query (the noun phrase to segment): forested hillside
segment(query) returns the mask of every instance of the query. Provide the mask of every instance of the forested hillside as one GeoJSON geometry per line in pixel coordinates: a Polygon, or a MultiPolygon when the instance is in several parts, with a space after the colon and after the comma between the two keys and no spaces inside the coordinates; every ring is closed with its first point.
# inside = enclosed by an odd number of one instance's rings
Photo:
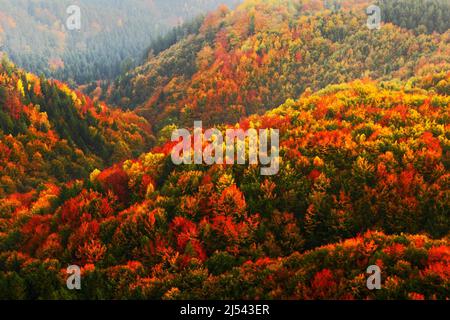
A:
{"type": "Polygon", "coordinates": [[[49,185],[24,195],[13,195],[2,201],[0,211],[0,297],[31,298],[59,298],[234,299],[367,299],[450,299],[449,213],[450,209],[450,131],[448,86],[441,94],[435,84],[450,83],[450,73],[443,73],[430,78],[413,80],[428,89],[411,89],[409,84],[360,81],[328,87],[314,94],[306,93],[298,100],[289,100],[281,106],[261,116],[254,115],[240,122],[239,128],[280,128],[280,173],[273,176],[261,176],[257,166],[235,165],[206,165],[174,166],[170,159],[171,141],[137,158],[91,174],[90,179],[69,184],[62,188],[49,185]],[[82,265],[83,285],[80,291],[64,290],[65,267],[70,264],[82,265]],[[365,286],[365,269],[374,263],[383,269],[382,290],[369,291],[365,286]]]}
{"type": "MultiPolygon", "coordinates": [[[[414,299],[450,299],[450,25],[448,0],[335,0],[246,0],[234,10],[221,5],[217,10],[176,27],[166,35],[148,40],[145,63],[119,76],[113,83],[98,80],[72,91],[66,82],[42,78],[17,67],[4,58],[0,65],[0,299],[414,299]],[[198,130],[186,141],[195,144],[190,156],[209,148],[213,140],[225,153],[239,144],[218,143],[219,136],[228,137],[227,129],[279,130],[279,144],[260,151],[257,159],[279,152],[275,159],[279,169],[275,175],[261,175],[262,164],[250,164],[250,137],[243,147],[247,164],[175,164],[171,154],[178,142],[171,139],[176,128],[192,129],[195,120],[202,120],[205,131],[198,130]],[[368,29],[366,10],[369,4],[381,6],[381,28],[368,29]],[[367,267],[375,265],[381,270],[381,289],[371,290],[367,285],[367,267]],[[81,289],[70,290],[66,282],[70,265],[81,267],[81,289]],[[207,127],[217,129],[215,138],[208,135],[207,127]]],[[[97,0],[88,3],[104,6],[93,10],[89,39],[100,46],[88,46],[83,64],[49,73],[67,72],[88,79],[111,76],[100,62],[115,64],[131,53],[126,45],[115,47],[115,40],[130,35],[126,32],[98,33],[117,21],[114,12],[122,2],[97,0]],[[112,18],[100,27],[94,22],[112,9],[112,18]]],[[[34,40],[42,43],[38,48],[55,48],[51,36],[54,19],[44,7],[56,1],[18,2],[10,9],[34,2],[25,12],[38,19],[34,40]]],[[[180,16],[172,1],[131,1],[140,12],[136,14],[138,24],[148,5],[165,11],[169,20],[180,16]]],[[[0,27],[6,23],[21,29],[18,10],[6,18],[0,6],[0,27]]],[[[22,60],[40,69],[39,57],[48,57],[47,49],[22,60]]],[[[214,3],[198,0],[199,9],[214,3]]],[[[57,54],[68,55],[65,44],[57,54]]],[[[140,37],[141,25],[131,37],[140,37]]],[[[234,154],[227,157],[232,162],[239,157],[234,154]]]]}
{"type": "Polygon", "coordinates": [[[37,74],[42,74],[66,81],[74,81],[79,84],[102,79],[112,79],[128,68],[141,62],[149,45],[173,27],[215,8],[221,3],[234,4],[236,0],[125,0],[80,0],[76,1],[64,0],[0,0],[0,51],[3,43],[3,48],[17,65],[37,74]],[[69,15],[66,11],[69,6],[75,4],[81,8],[81,30],[67,30],[66,23],[69,15]]]}
{"type": "Polygon", "coordinates": [[[343,1],[339,10],[331,10],[321,1],[282,1],[246,1],[234,11],[223,7],[206,18],[198,33],[186,37],[158,55],[150,57],[146,63],[119,78],[113,88],[101,97],[110,96],[109,101],[122,106],[137,109],[139,113],[153,122],[158,130],[169,124],[186,125],[192,124],[194,119],[202,119],[210,124],[232,123],[244,116],[262,112],[280,104],[288,97],[297,97],[306,90],[318,90],[330,84],[365,78],[385,80],[394,78],[405,80],[413,76],[450,68],[449,5],[443,0],[424,1],[437,4],[424,10],[425,5],[417,6],[417,1],[403,1],[397,5],[390,4],[382,6],[382,17],[398,25],[387,23],[379,30],[371,30],[366,26],[368,1],[359,0],[343,1]],[[430,23],[421,28],[419,16],[430,23]],[[404,26],[413,29],[403,29],[399,26],[404,26]]]}
{"type": "Polygon", "coordinates": [[[13,192],[27,192],[45,183],[67,182],[77,178],[86,178],[96,168],[101,168],[137,155],[145,151],[151,141],[150,128],[146,120],[132,113],[111,109],[100,103],[93,103],[90,98],[71,90],[64,84],[57,81],[49,81],[18,69],[4,58],[0,64],[0,198],[13,192]]]}

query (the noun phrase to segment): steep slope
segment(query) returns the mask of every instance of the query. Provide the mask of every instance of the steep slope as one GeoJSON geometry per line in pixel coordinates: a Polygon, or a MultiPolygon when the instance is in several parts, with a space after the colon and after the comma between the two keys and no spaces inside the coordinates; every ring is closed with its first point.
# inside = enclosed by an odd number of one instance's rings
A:
{"type": "Polygon", "coordinates": [[[307,89],[318,90],[329,84],[338,83],[366,77],[385,80],[395,78],[406,80],[415,75],[449,69],[450,61],[450,27],[448,17],[450,10],[446,1],[434,0],[435,6],[428,6],[425,15],[416,1],[400,4],[407,9],[404,14],[399,14],[399,6],[382,5],[382,12],[387,21],[414,28],[410,21],[423,21],[414,17],[424,16],[435,23],[422,28],[418,24],[416,30],[407,30],[390,23],[384,24],[380,30],[369,30],[366,25],[367,17],[365,10],[370,2],[361,0],[341,1],[340,10],[325,10],[323,1],[249,1],[231,11],[223,7],[208,16],[197,34],[187,36],[168,49],[151,58],[143,65],[121,77],[111,91],[110,101],[135,109],[153,123],[157,130],[173,123],[179,125],[192,125],[193,120],[202,120],[208,124],[231,123],[238,121],[243,116],[259,113],[282,103],[286,98],[297,97],[307,89]],[[442,31],[443,33],[426,34],[428,31],[442,31]]]}
{"type": "Polygon", "coordinates": [[[450,202],[450,147],[449,94],[450,73],[442,73],[426,79],[413,79],[408,83],[360,81],[328,87],[314,94],[306,93],[298,100],[288,100],[281,106],[261,116],[255,115],[241,121],[240,128],[276,128],[280,130],[280,172],[273,176],[261,176],[257,165],[193,165],[175,166],[170,159],[171,142],[164,143],[151,152],[103,171],[94,171],[88,180],[76,182],[61,188],[49,185],[26,195],[13,195],[0,203],[0,292],[6,297],[31,298],[150,298],[155,299],[240,298],[334,298],[343,299],[450,298],[449,222],[450,202]],[[84,283],[80,292],[64,290],[65,267],[71,264],[82,266],[84,283]],[[365,285],[366,267],[376,263],[383,272],[382,290],[369,291],[365,285]]]}
{"type": "Polygon", "coordinates": [[[146,121],[132,113],[111,109],[99,103],[94,103],[87,97],[78,92],[71,91],[65,84],[55,81],[49,81],[18,69],[4,58],[0,66],[0,197],[15,192],[26,192],[42,183],[66,182],[78,178],[85,178],[93,170],[137,155],[145,151],[151,140],[150,127],[146,121]]]}

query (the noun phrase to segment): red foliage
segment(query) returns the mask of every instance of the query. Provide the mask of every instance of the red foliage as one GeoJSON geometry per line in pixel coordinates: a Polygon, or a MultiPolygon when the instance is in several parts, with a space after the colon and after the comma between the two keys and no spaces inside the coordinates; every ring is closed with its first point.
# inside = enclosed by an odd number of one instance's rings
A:
{"type": "Polygon", "coordinates": [[[188,253],[192,254],[202,260],[206,259],[206,255],[198,240],[197,241],[198,231],[196,225],[191,221],[183,217],[177,217],[172,220],[171,229],[176,238],[177,248],[183,253],[185,253],[187,246],[190,245],[191,252],[188,253]]]}
{"type": "Polygon", "coordinates": [[[243,194],[235,184],[231,186],[226,188],[222,193],[220,197],[217,201],[216,214],[221,215],[233,216],[237,218],[241,218],[245,215],[246,205],[245,199],[243,194]]]}
{"type": "Polygon", "coordinates": [[[321,172],[319,170],[315,169],[313,169],[308,176],[310,179],[314,181],[315,180],[321,175],[321,172]]]}
{"type": "Polygon", "coordinates": [[[24,235],[26,240],[22,246],[23,251],[31,254],[46,240],[49,235],[51,231],[50,227],[52,218],[51,214],[43,216],[39,215],[34,215],[21,229],[21,231],[24,235]]]}
{"type": "Polygon", "coordinates": [[[335,291],[337,285],[333,277],[332,271],[328,269],[324,269],[316,273],[311,283],[312,295],[311,299],[325,299],[329,298],[335,291]]]}
{"type": "Polygon", "coordinates": [[[78,221],[80,217],[80,199],[81,198],[77,197],[68,200],[65,202],[61,212],[61,219],[63,223],[67,223],[76,225],[79,223],[78,221]]]}
{"type": "Polygon", "coordinates": [[[115,165],[115,166],[105,170],[98,176],[98,180],[101,184],[104,189],[111,191],[118,197],[121,202],[126,203],[128,202],[129,198],[130,191],[128,186],[129,178],[125,171],[121,167],[120,165],[115,165]]]}
{"type": "Polygon", "coordinates": [[[429,250],[428,259],[429,263],[440,262],[445,262],[450,264],[450,248],[447,246],[442,245],[442,246],[437,247],[433,247],[429,250]]]}
{"type": "Polygon", "coordinates": [[[387,247],[382,251],[390,256],[397,257],[401,257],[403,254],[405,249],[404,245],[397,243],[395,243],[387,247]]]}

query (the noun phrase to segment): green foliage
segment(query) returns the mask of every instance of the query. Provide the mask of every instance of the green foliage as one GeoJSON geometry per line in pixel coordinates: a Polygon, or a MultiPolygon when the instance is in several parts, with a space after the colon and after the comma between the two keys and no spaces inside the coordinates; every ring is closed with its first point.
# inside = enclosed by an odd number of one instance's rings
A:
{"type": "Polygon", "coordinates": [[[436,32],[443,33],[450,29],[450,3],[446,0],[379,0],[378,3],[381,9],[383,21],[393,23],[401,27],[414,30],[419,33],[423,30],[427,33],[431,33],[436,32]]]}

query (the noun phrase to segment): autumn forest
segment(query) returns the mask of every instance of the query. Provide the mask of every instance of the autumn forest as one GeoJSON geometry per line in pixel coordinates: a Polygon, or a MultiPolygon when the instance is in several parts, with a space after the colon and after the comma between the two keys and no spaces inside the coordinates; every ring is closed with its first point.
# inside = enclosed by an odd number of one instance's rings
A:
{"type": "MultiPolygon", "coordinates": [[[[88,31],[69,39],[54,23],[65,14],[65,6],[29,1],[0,1],[0,300],[18,299],[275,300],[449,300],[450,296],[450,9],[449,0],[266,0],[222,1],[173,1],[173,17],[164,19],[135,12],[136,7],[167,10],[162,1],[133,0],[135,10],[118,9],[112,1],[110,20],[91,12],[86,20],[88,31]],[[279,169],[275,175],[261,175],[261,164],[175,164],[171,153],[176,143],[172,132],[184,128],[191,130],[195,121],[201,120],[204,126],[225,134],[227,129],[276,129],[279,133],[279,169]],[[82,286],[76,291],[67,287],[68,266],[79,266],[82,286]],[[370,265],[381,272],[381,281],[375,290],[368,285],[370,265]],[[116,20],[127,21],[136,14],[140,21],[113,32],[116,20]],[[371,20],[370,6],[380,9],[380,21],[371,20]],[[25,32],[29,27],[43,30],[38,39],[25,32]],[[48,56],[56,43],[60,49],[57,58],[48,56]],[[83,41],[85,48],[69,50],[76,41],[83,41]],[[32,51],[23,51],[24,40],[32,51]]],[[[88,10],[95,10],[103,1],[95,0],[88,10]]]]}

